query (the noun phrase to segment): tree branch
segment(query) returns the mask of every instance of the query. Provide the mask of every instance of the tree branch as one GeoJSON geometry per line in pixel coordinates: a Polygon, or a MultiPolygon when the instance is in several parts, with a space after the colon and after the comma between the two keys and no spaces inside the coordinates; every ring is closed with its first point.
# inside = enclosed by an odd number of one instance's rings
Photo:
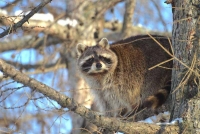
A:
{"type": "Polygon", "coordinates": [[[160,20],[163,25],[165,31],[167,32],[167,25],[165,21],[162,16],[161,11],[158,4],[157,5],[157,1],[153,0],[151,0],[154,5],[156,9],[160,20]]]}
{"type": "Polygon", "coordinates": [[[133,21],[132,23],[133,17],[135,6],[135,4],[136,0],[129,0],[127,1],[126,2],[126,6],[125,10],[126,8],[125,12],[124,19],[123,23],[122,32],[123,37],[127,37],[131,35],[130,33],[133,32],[129,29],[131,28],[133,24],[132,25],[133,21]]]}
{"type": "MultiPolygon", "coordinates": [[[[48,34],[49,34],[62,40],[66,40],[67,35],[69,34],[70,30],[74,30],[75,29],[71,27],[69,28],[65,26],[62,26],[56,23],[57,22],[52,22],[37,20],[31,20],[31,19],[27,22],[29,23],[24,23],[21,27],[23,31],[33,31],[38,33],[41,32],[48,34]]],[[[2,23],[7,26],[12,25],[14,24],[12,23],[18,23],[18,21],[19,21],[21,17],[15,16],[16,17],[4,16],[2,18],[2,23]]],[[[78,33],[74,33],[72,34],[76,34],[78,33]]],[[[63,16],[62,14],[61,16],[63,16]]],[[[71,34],[70,36],[72,36],[71,34]]],[[[13,29],[12,30],[13,32],[13,29]]]]}
{"type": "Polygon", "coordinates": [[[18,68],[21,70],[21,69],[25,69],[27,71],[31,69],[35,69],[35,71],[38,69],[42,71],[40,72],[47,72],[44,70],[50,70],[48,69],[53,70],[54,68],[54,70],[59,66],[63,68],[67,67],[66,66],[64,62],[65,61],[62,61],[58,60],[53,63],[49,63],[45,64],[43,63],[27,64],[21,64],[21,63],[8,60],[4,60],[5,62],[18,68]],[[41,68],[43,67],[44,69],[41,68]]]}
{"type": "MultiPolygon", "coordinates": [[[[107,21],[106,23],[105,21],[104,28],[107,29],[111,30],[111,32],[104,32],[104,37],[106,37],[110,40],[119,40],[120,37],[121,39],[121,30],[123,26],[123,24],[119,22],[116,21],[114,22],[107,21]]],[[[129,25],[131,26],[127,29],[132,32],[131,35],[136,35],[150,33],[152,34],[163,35],[170,37],[171,37],[171,33],[167,32],[152,31],[145,29],[147,28],[131,25],[129,25]]]]}
{"type": "Polygon", "coordinates": [[[1,38],[7,35],[8,33],[9,35],[12,31],[16,31],[16,29],[20,27],[26,22],[28,22],[29,17],[30,18],[42,8],[47,4],[53,0],[45,0],[42,2],[29,13],[30,14],[25,15],[25,17],[17,23],[12,26],[11,26],[6,30],[0,34],[0,38],[1,38]]]}
{"type": "Polygon", "coordinates": [[[12,7],[17,4],[20,0],[14,0],[14,1],[9,3],[6,5],[0,8],[3,9],[7,8],[12,7]]]}
{"type": "Polygon", "coordinates": [[[2,60],[0,58],[0,69],[4,74],[5,75],[9,76],[16,81],[21,83],[41,93],[46,96],[55,101],[64,108],[69,108],[76,113],[80,115],[88,120],[93,123],[104,128],[107,128],[111,130],[120,131],[127,133],[148,133],[146,134],[155,133],[161,133],[159,132],[166,133],[178,133],[179,129],[177,125],[172,126],[168,125],[158,126],[160,125],[149,124],[134,122],[128,122],[120,121],[119,119],[115,118],[111,118],[105,117],[78,104],[71,99],[55,90],[52,88],[36,80],[25,75],[8,64],[2,60]]]}
{"type": "Polygon", "coordinates": [[[94,3],[96,6],[102,5],[100,6],[102,6],[100,10],[98,12],[97,17],[96,15],[97,18],[103,15],[109,8],[113,7],[120,2],[125,1],[123,0],[100,0],[102,1],[98,1],[94,3]]]}
{"type": "MultiPolygon", "coordinates": [[[[44,40],[45,40],[43,37],[39,38],[32,36],[24,36],[21,38],[17,38],[19,39],[12,40],[8,42],[7,41],[3,42],[1,42],[0,52],[2,52],[14,50],[28,49],[31,48],[37,48],[43,45],[44,44],[44,40]]],[[[48,36],[46,44],[46,46],[51,46],[49,45],[60,43],[61,41],[61,40],[55,37],[49,36],[48,36]]]]}

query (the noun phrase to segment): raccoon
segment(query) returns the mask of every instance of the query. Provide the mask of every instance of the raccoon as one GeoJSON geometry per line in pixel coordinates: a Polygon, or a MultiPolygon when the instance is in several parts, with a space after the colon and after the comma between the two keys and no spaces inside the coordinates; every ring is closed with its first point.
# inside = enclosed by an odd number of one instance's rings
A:
{"type": "MultiPolygon", "coordinates": [[[[135,109],[140,110],[138,109],[149,108],[155,109],[162,105],[166,100],[170,92],[171,86],[172,61],[167,62],[156,68],[149,70],[149,68],[154,66],[171,58],[152,38],[147,35],[141,35],[139,36],[129,37],[129,38],[113,43],[110,46],[107,39],[103,38],[100,42],[93,46],[88,46],[84,44],[77,44],[76,48],[78,56],[77,63],[78,69],[83,77],[89,85],[94,96],[95,102],[98,108],[98,111],[104,115],[113,117],[130,114],[135,109]]],[[[153,37],[161,44],[171,53],[171,49],[169,41],[167,37],[154,35],[153,37]]]]}

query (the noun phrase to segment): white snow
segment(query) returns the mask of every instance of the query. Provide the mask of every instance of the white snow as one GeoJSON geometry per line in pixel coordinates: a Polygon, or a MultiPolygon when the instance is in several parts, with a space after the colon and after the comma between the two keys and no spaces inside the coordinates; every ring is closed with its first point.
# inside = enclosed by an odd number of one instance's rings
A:
{"type": "MultiPolygon", "coordinates": [[[[54,20],[54,16],[50,13],[35,13],[30,19],[30,20],[34,20],[47,21],[53,22],[54,20]]],[[[30,11],[26,12],[25,12],[21,10],[16,10],[18,11],[15,11],[14,15],[17,16],[24,15],[28,15],[26,14],[30,13],[30,11]]]]}
{"type": "Polygon", "coordinates": [[[170,122],[162,123],[155,123],[158,125],[174,125],[178,123],[182,123],[183,122],[182,118],[176,118],[176,119],[170,122]]]}
{"type": "MultiPolygon", "coordinates": [[[[50,13],[35,13],[30,19],[30,20],[34,20],[47,21],[53,22],[54,20],[54,16],[50,13]]],[[[67,19],[59,19],[57,22],[57,24],[64,26],[71,25],[69,26],[75,27],[78,23],[79,22],[75,19],[65,18],[67,19]]],[[[16,16],[18,16],[22,17],[23,15],[27,15],[31,11],[25,12],[22,10],[18,10],[14,12],[15,17],[16,16]]]]}
{"type": "Polygon", "coordinates": [[[14,12],[15,17],[16,16],[20,15],[24,15],[26,14],[22,11],[24,10],[18,10],[14,12]]]}
{"type": "MultiPolygon", "coordinates": [[[[158,125],[174,125],[178,123],[182,123],[183,122],[182,118],[177,118],[174,120],[170,122],[169,121],[170,116],[170,112],[166,111],[168,112],[160,113],[157,115],[152,116],[144,120],[140,121],[137,122],[150,123],[158,125]],[[166,121],[161,123],[160,122],[161,118],[162,120],[163,118],[167,120],[166,121]]],[[[117,134],[124,134],[120,132],[119,132],[114,133],[117,134]]]]}
{"type": "Polygon", "coordinates": [[[0,9],[0,13],[4,15],[7,15],[8,14],[6,10],[2,9],[0,9]]]}
{"type": "Polygon", "coordinates": [[[78,21],[74,19],[67,18],[65,19],[59,19],[57,22],[58,24],[64,26],[69,25],[73,27],[75,27],[78,23],[78,21]]]}
{"type": "Polygon", "coordinates": [[[167,111],[168,112],[160,113],[157,115],[155,115],[144,120],[138,122],[151,123],[153,123],[159,125],[173,125],[178,123],[182,123],[183,122],[182,118],[177,118],[174,120],[170,122],[169,121],[170,117],[170,113],[167,111]],[[166,121],[161,123],[160,120],[162,119],[166,119],[164,120],[166,121]]]}
{"type": "Polygon", "coordinates": [[[151,123],[158,123],[161,121],[159,120],[165,119],[166,124],[168,121],[169,123],[170,113],[168,112],[163,112],[165,113],[160,113],[157,115],[152,116],[144,120],[138,122],[151,123]]]}
{"type": "Polygon", "coordinates": [[[144,26],[140,23],[138,23],[137,25],[138,27],[142,27],[144,26]]]}

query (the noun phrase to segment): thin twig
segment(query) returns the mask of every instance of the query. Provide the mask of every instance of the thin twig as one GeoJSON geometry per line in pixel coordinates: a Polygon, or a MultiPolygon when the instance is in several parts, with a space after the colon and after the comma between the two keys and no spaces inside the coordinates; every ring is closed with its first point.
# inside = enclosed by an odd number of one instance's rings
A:
{"type": "Polygon", "coordinates": [[[161,47],[167,54],[168,52],[168,56],[169,55],[180,63],[184,66],[191,71],[197,76],[199,77],[200,75],[198,74],[187,65],[180,60],[175,56],[173,55],[165,48],[152,36],[148,33],[147,34],[161,47]]]}
{"type": "Polygon", "coordinates": [[[11,31],[16,31],[16,29],[20,27],[26,22],[28,22],[29,18],[30,18],[42,8],[47,4],[53,0],[44,0],[44,1],[40,3],[37,7],[33,8],[31,12],[29,14],[25,15],[25,17],[18,22],[11,26],[6,30],[0,34],[0,38],[1,38],[9,34],[11,34],[11,31]]]}

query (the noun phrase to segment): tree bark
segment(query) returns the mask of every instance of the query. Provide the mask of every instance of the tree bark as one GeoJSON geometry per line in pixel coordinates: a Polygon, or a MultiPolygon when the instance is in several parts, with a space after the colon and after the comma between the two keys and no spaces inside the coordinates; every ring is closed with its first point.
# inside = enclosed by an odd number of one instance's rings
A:
{"type": "Polygon", "coordinates": [[[172,90],[173,88],[172,97],[172,110],[171,119],[182,117],[184,122],[183,125],[182,130],[185,133],[200,133],[200,124],[199,122],[200,118],[199,113],[200,115],[200,93],[198,92],[199,86],[199,61],[200,57],[199,53],[200,53],[199,49],[200,45],[200,15],[200,0],[177,0],[173,1],[172,5],[174,5],[173,10],[173,20],[174,18],[172,37],[173,37],[172,41],[174,53],[174,56],[178,59],[174,61],[174,67],[172,77],[172,90]]]}

